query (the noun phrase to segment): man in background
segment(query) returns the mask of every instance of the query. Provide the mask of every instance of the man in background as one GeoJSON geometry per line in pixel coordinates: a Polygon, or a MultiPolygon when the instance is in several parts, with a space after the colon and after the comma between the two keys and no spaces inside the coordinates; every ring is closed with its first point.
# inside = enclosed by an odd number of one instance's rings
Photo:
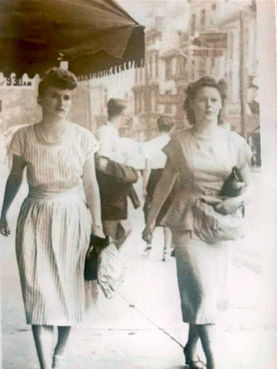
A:
{"type": "Polygon", "coordinates": [[[131,226],[128,217],[128,197],[130,197],[135,208],[140,207],[140,202],[132,184],[137,183],[138,177],[137,171],[130,165],[130,160],[135,155],[130,155],[130,140],[119,137],[119,129],[124,118],[124,112],[126,108],[125,102],[120,99],[110,99],[107,104],[108,116],[108,121],[97,131],[97,136],[100,148],[97,154],[96,163],[97,175],[100,191],[102,211],[102,217],[104,233],[113,239],[118,249],[124,244],[131,231],[131,226]]]}

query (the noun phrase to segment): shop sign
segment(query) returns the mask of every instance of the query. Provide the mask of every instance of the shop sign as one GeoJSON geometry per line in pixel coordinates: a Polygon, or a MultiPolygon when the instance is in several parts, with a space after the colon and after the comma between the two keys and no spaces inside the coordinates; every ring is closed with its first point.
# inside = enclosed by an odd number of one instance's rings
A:
{"type": "Polygon", "coordinates": [[[195,47],[196,46],[203,48],[222,49],[227,49],[227,45],[228,37],[227,33],[213,32],[209,32],[211,33],[200,33],[200,36],[194,39],[192,43],[195,47]]]}
{"type": "Polygon", "coordinates": [[[190,51],[190,55],[191,55],[195,57],[212,57],[210,58],[222,57],[223,55],[223,50],[217,49],[195,49],[190,51]]]}

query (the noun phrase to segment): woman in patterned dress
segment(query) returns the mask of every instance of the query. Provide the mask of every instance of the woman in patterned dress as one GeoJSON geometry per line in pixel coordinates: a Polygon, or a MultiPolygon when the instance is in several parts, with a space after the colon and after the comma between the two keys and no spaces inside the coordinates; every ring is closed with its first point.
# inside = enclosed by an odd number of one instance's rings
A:
{"type": "Polygon", "coordinates": [[[91,132],[71,122],[67,118],[71,108],[73,90],[77,87],[77,80],[74,74],[64,70],[54,68],[47,72],[39,85],[38,102],[42,109],[43,117],[41,122],[21,128],[15,134],[11,143],[10,149],[13,154],[13,165],[7,181],[0,223],[0,231],[5,237],[10,234],[7,216],[10,207],[21,185],[24,168],[27,167],[27,178],[29,186],[29,193],[22,205],[18,219],[16,234],[16,252],[27,322],[31,325],[41,369],[60,368],[64,366],[65,358],[64,354],[71,327],[75,323],[81,321],[86,307],[90,306],[97,297],[97,287],[94,282],[84,282],[84,263],[91,233],[104,238],[102,227],[99,190],[95,175],[94,154],[98,148],[97,142],[91,132]],[[58,329],[58,338],[53,354],[52,349],[55,325],[58,329]]]}
{"type": "Polygon", "coordinates": [[[165,169],[155,191],[143,236],[146,241],[151,238],[155,225],[155,221],[161,207],[169,194],[178,174],[178,191],[170,208],[163,219],[162,224],[172,229],[177,267],[177,275],[181,301],[183,321],[189,324],[189,338],[184,350],[186,362],[191,369],[205,368],[212,369],[218,369],[220,360],[215,349],[215,325],[217,317],[220,311],[228,306],[224,294],[226,289],[228,266],[228,249],[232,241],[209,244],[197,238],[194,232],[194,223],[192,207],[197,198],[207,196],[212,199],[216,210],[224,214],[236,212],[246,202],[252,197],[249,163],[251,156],[251,151],[244,138],[234,132],[221,128],[218,124],[218,119],[222,106],[223,94],[222,85],[210,77],[204,77],[194,83],[190,84],[187,90],[187,98],[184,105],[188,119],[193,128],[177,133],[163,150],[168,157],[165,169]],[[220,191],[225,180],[230,175],[233,166],[238,167],[243,180],[247,186],[245,193],[240,196],[223,200],[220,196],[220,191]],[[207,360],[207,366],[199,360],[196,350],[199,337],[207,360]]]}

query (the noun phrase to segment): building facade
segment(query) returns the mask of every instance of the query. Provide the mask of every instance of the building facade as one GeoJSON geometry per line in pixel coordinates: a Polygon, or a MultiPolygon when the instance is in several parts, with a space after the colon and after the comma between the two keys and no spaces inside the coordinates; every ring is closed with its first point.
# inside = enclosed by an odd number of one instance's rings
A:
{"type": "Polygon", "coordinates": [[[136,126],[136,138],[139,140],[148,140],[156,136],[157,130],[156,124],[160,111],[159,105],[160,103],[160,82],[163,74],[162,67],[162,62],[160,58],[160,51],[163,39],[164,33],[163,18],[158,18],[155,25],[145,33],[145,66],[141,68],[137,68],[135,71],[135,83],[133,89],[136,126]]]}
{"type": "Polygon", "coordinates": [[[205,75],[209,75],[218,80],[223,79],[226,81],[228,88],[228,97],[225,107],[225,121],[230,128],[242,134],[247,138],[248,134],[257,127],[257,117],[254,118],[248,103],[251,101],[251,91],[253,79],[257,78],[258,61],[257,52],[257,18],[255,6],[255,2],[251,1],[235,2],[227,2],[222,0],[205,2],[196,0],[191,2],[189,31],[190,35],[190,53],[188,66],[189,74],[189,79],[193,81],[205,75]],[[194,45],[194,40],[200,37],[204,33],[219,34],[226,35],[226,45],[214,56],[194,56],[197,51],[201,55],[201,46],[194,45]]]}

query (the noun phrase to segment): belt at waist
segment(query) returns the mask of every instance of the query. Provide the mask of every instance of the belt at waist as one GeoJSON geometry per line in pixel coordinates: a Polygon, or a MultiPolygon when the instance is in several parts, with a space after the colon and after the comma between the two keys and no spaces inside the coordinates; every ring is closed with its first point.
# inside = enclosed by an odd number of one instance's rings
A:
{"type": "Polygon", "coordinates": [[[28,198],[35,199],[49,199],[49,200],[53,199],[64,198],[68,198],[68,196],[76,196],[80,197],[81,193],[80,188],[81,190],[80,186],[71,189],[60,191],[54,191],[39,189],[40,188],[29,187],[29,189],[28,198]]]}

